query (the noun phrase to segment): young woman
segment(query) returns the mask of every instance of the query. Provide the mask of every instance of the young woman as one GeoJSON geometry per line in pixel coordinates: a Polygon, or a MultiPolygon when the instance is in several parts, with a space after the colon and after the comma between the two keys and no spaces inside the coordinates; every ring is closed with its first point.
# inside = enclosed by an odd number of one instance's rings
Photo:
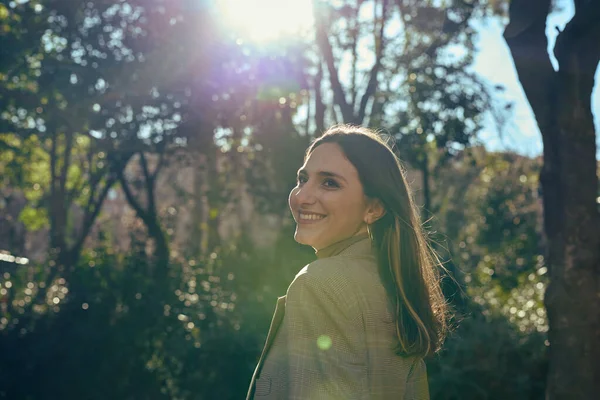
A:
{"type": "Polygon", "coordinates": [[[290,193],[289,204],[296,224],[295,241],[315,248],[317,260],[304,267],[290,285],[286,296],[279,298],[265,347],[251,382],[247,399],[429,399],[424,358],[438,350],[445,335],[447,310],[436,269],[439,265],[422,232],[418,211],[415,207],[399,161],[388,145],[375,132],[355,126],[336,126],[314,141],[306,151],[304,164],[298,172],[297,185],[290,193]]]}

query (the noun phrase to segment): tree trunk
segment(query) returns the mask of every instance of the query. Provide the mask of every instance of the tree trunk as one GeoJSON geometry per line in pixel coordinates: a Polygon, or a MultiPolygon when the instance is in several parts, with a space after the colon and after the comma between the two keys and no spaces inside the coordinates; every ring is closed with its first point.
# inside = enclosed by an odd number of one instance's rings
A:
{"type": "MultiPolygon", "coordinates": [[[[364,122],[366,116],[368,103],[374,98],[377,92],[379,73],[382,67],[382,63],[384,48],[384,33],[389,14],[388,13],[388,0],[381,0],[381,13],[380,17],[374,14],[374,22],[375,58],[364,93],[362,94],[357,112],[355,112],[355,102],[357,95],[353,84],[351,88],[351,102],[347,101],[346,92],[340,80],[339,73],[339,65],[336,65],[333,48],[329,38],[329,21],[325,18],[327,5],[317,1],[313,1],[313,6],[315,21],[315,30],[316,42],[328,72],[331,88],[333,95],[333,103],[337,105],[341,115],[341,119],[343,123],[360,125],[364,122]]],[[[352,79],[356,78],[353,73],[352,79]]]]}
{"type": "Polygon", "coordinates": [[[315,79],[314,90],[315,88],[315,119],[316,131],[314,135],[316,137],[321,136],[325,131],[325,117],[326,107],[323,102],[322,95],[322,81],[323,75],[322,64],[319,60],[318,66],[318,70],[315,79]]]}
{"type": "Polygon", "coordinates": [[[144,208],[141,202],[132,191],[123,171],[117,171],[120,184],[126,199],[129,204],[147,228],[148,236],[153,240],[154,248],[154,276],[157,282],[161,282],[162,279],[166,279],[168,272],[170,252],[167,238],[165,235],[160,222],[155,197],[155,187],[156,179],[162,166],[160,161],[152,173],[149,170],[146,158],[143,152],[139,152],[139,162],[142,168],[143,173],[142,190],[140,190],[139,197],[146,197],[146,207],[144,208]]]}
{"type": "MultiPolygon", "coordinates": [[[[49,207],[50,233],[49,235],[52,258],[57,262],[66,258],[64,253],[68,252],[67,245],[68,202],[66,189],[67,175],[70,165],[71,153],[73,141],[73,134],[68,131],[65,135],[56,134],[51,143],[50,160],[50,174],[51,172],[49,207]]],[[[69,265],[59,265],[58,268],[69,268],[69,265]]]]}
{"type": "Polygon", "coordinates": [[[543,138],[544,150],[544,164],[540,178],[543,190],[544,228],[548,243],[547,262],[550,273],[550,282],[545,295],[549,326],[550,362],[547,385],[547,399],[593,399],[600,393],[600,249],[600,215],[596,201],[598,186],[595,134],[591,109],[591,95],[594,84],[594,75],[600,58],[600,3],[575,1],[576,14],[559,35],[554,51],[560,68],[555,73],[547,53],[546,20],[550,7],[550,0],[513,0],[510,9],[510,21],[504,35],[513,57],[519,78],[536,117],[543,138]]]}
{"type": "Polygon", "coordinates": [[[224,187],[225,183],[219,181],[219,149],[213,146],[207,154],[206,173],[207,184],[210,189],[210,194],[207,195],[207,200],[208,212],[207,221],[205,227],[205,244],[207,252],[212,252],[219,247],[221,240],[219,233],[219,228],[221,219],[219,212],[222,204],[221,199],[223,191],[228,190],[224,187]]]}
{"type": "Polygon", "coordinates": [[[197,157],[193,164],[194,168],[193,175],[193,198],[191,216],[191,233],[187,243],[187,255],[191,257],[197,257],[206,253],[206,244],[207,237],[205,228],[207,219],[206,217],[208,210],[206,195],[206,155],[200,152],[200,149],[195,149],[197,157]]]}

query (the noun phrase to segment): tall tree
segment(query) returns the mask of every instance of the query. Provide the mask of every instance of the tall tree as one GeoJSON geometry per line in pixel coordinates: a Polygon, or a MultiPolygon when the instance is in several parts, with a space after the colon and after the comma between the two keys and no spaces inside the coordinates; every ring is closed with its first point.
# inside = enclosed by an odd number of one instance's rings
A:
{"type": "MultiPolygon", "coordinates": [[[[99,125],[118,122],[110,116],[97,111],[115,101],[105,75],[107,69],[118,75],[128,55],[122,43],[123,36],[117,35],[109,41],[98,31],[114,27],[108,20],[117,25],[136,18],[133,14],[115,16],[107,3],[96,9],[87,3],[69,4],[59,2],[43,6],[37,2],[11,2],[8,7],[0,4],[0,14],[4,24],[3,33],[10,45],[4,48],[0,76],[0,108],[2,112],[0,127],[3,140],[15,143],[16,151],[37,146],[43,153],[39,158],[45,170],[33,177],[30,183],[38,193],[28,197],[44,212],[37,214],[41,218],[47,216],[49,228],[50,266],[45,288],[62,271],[68,272],[77,263],[81,250],[111,186],[116,182],[115,168],[124,168],[128,157],[120,159],[124,163],[110,165],[105,161],[108,140],[98,140],[89,133],[99,125]],[[72,211],[76,207],[83,211],[83,218],[77,219],[72,211]],[[101,26],[101,16],[106,16],[105,24],[101,26]],[[82,20],[88,24],[78,24],[82,20]]],[[[45,290],[40,290],[31,305],[44,297],[45,290]]]]}
{"type": "Polygon", "coordinates": [[[398,138],[401,157],[421,173],[424,210],[424,216],[427,220],[437,208],[431,201],[430,177],[435,176],[453,154],[474,142],[477,134],[482,127],[483,116],[490,111],[495,120],[500,121],[501,112],[493,100],[492,88],[480,77],[468,68],[473,64],[475,31],[470,22],[484,10],[483,1],[453,1],[439,6],[432,2],[418,2],[407,0],[396,0],[404,27],[399,44],[403,50],[394,58],[407,76],[402,86],[402,104],[394,115],[396,119],[391,125],[398,138]]]}
{"type": "Polygon", "coordinates": [[[327,123],[338,122],[368,125],[380,129],[387,129],[396,136],[402,159],[421,172],[425,219],[432,213],[430,176],[436,173],[434,165],[442,166],[447,158],[459,149],[471,144],[480,128],[483,114],[491,110],[500,115],[492,100],[491,89],[475,74],[468,69],[473,60],[475,30],[469,23],[486,9],[483,0],[446,2],[401,0],[349,0],[331,4],[314,0],[315,30],[318,58],[315,83],[324,87],[314,87],[315,126],[318,134],[327,123]],[[325,107],[330,111],[331,118],[325,123],[325,107]],[[320,96],[324,88],[330,88],[331,95],[320,96]]]}
{"type": "MultiPolygon", "coordinates": [[[[315,22],[315,37],[318,50],[318,64],[323,64],[327,73],[329,86],[333,94],[331,101],[333,119],[345,123],[362,124],[378,105],[373,100],[378,91],[378,82],[382,71],[387,41],[385,32],[391,16],[391,5],[389,0],[375,0],[371,1],[359,0],[342,2],[336,6],[320,0],[313,0],[315,22]],[[365,47],[360,46],[366,46],[374,57],[371,67],[364,67],[360,65],[365,55],[365,47]],[[350,62],[349,79],[341,75],[345,56],[350,62]],[[371,9],[369,17],[363,17],[361,12],[367,8],[371,9]]],[[[322,102],[315,102],[317,117],[322,111],[322,102]]],[[[321,65],[314,83],[321,83],[321,65]]],[[[321,87],[315,87],[316,95],[319,100],[321,87]]],[[[323,126],[322,121],[318,117],[316,126],[323,126]]]]}
{"type": "Polygon", "coordinates": [[[596,136],[591,108],[591,95],[594,85],[594,76],[600,60],[600,3],[596,1],[574,0],[575,14],[558,36],[553,50],[558,66],[557,71],[553,68],[548,51],[548,40],[546,34],[547,18],[552,6],[551,0],[512,0],[509,10],[510,21],[504,32],[504,37],[510,49],[519,78],[532,109],[542,135],[544,162],[540,177],[543,192],[544,226],[548,244],[547,258],[550,280],[545,296],[549,324],[550,364],[547,385],[547,399],[592,399],[600,393],[600,290],[600,215],[597,202],[598,186],[596,151],[596,136]]]}

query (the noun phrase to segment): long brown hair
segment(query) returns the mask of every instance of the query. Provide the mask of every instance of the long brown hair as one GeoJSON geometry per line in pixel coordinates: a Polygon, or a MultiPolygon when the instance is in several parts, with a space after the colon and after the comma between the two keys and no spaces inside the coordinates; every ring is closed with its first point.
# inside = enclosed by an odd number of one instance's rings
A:
{"type": "Polygon", "coordinates": [[[337,143],[346,157],[357,170],[365,195],[371,199],[378,199],[385,208],[385,214],[369,226],[378,261],[380,277],[395,310],[396,333],[398,340],[397,353],[401,355],[426,357],[439,350],[447,331],[448,307],[441,290],[439,268],[444,268],[427,240],[421,224],[418,210],[415,206],[401,163],[390,147],[379,134],[369,129],[348,125],[338,125],[329,129],[320,137],[314,140],[306,151],[306,159],[317,146],[326,143],[337,143]]]}

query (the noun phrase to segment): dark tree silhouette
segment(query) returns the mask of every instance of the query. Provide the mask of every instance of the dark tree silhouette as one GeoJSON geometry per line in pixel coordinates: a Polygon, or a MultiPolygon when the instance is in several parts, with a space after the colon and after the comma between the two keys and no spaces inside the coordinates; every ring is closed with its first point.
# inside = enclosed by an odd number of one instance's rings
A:
{"type": "Polygon", "coordinates": [[[596,1],[575,0],[575,15],[559,34],[553,50],[558,63],[558,71],[554,70],[547,50],[546,23],[552,4],[551,0],[513,0],[509,10],[510,22],[505,29],[504,36],[512,55],[520,81],[534,113],[543,139],[544,164],[540,177],[543,193],[545,231],[548,246],[547,261],[550,272],[550,281],[545,297],[549,320],[550,362],[547,390],[547,399],[594,399],[600,391],[600,313],[600,215],[597,202],[598,186],[596,151],[596,137],[591,109],[591,95],[594,84],[594,76],[600,60],[600,3],[596,1]]]}

